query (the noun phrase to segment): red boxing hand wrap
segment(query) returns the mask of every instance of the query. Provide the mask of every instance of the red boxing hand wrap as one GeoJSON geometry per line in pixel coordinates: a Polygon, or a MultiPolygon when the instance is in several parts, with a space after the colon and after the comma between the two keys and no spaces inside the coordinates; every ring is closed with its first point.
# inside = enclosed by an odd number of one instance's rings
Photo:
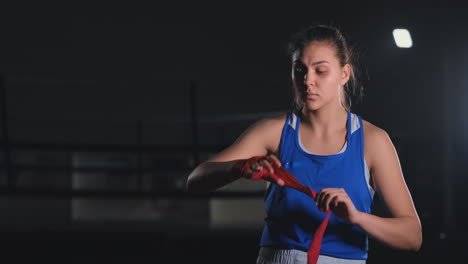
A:
{"type": "MultiPolygon", "coordinates": [[[[274,174],[269,172],[263,168],[258,171],[252,171],[249,179],[263,181],[270,181],[276,183],[277,179],[281,179],[285,182],[284,186],[296,189],[308,195],[313,198],[317,197],[317,192],[308,187],[303,185],[290,173],[283,167],[279,167],[276,163],[270,162],[274,170],[274,174]]],[[[311,244],[308,251],[308,259],[307,264],[316,264],[319,256],[322,239],[330,216],[330,210],[324,212],[327,214],[325,218],[319,226],[315,233],[311,244]]],[[[251,170],[251,166],[259,160],[265,157],[263,156],[255,156],[250,159],[237,161],[233,168],[233,169],[242,171],[240,172],[244,177],[249,175],[249,170],[251,170]]]]}
{"type": "Polygon", "coordinates": [[[265,181],[271,181],[276,183],[276,181],[280,178],[275,174],[270,172],[264,168],[263,167],[258,171],[253,170],[252,167],[253,164],[258,163],[258,161],[265,158],[265,156],[254,156],[255,157],[253,157],[249,159],[238,160],[233,166],[231,170],[236,171],[241,173],[242,177],[247,178],[252,180],[265,181]]]}
{"type": "Polygon", "coordinates": [[[239,161],[235,162],[232,168],[233,171],[240,172],[243,178],[251,178],[251,176],[249,176],[249,171],[252,171],[251,166],[255,163],[257,163],[260,159],[264,157],[265,156],[254,156],[254,157],[247,159],[237,160],[239,161]]]}

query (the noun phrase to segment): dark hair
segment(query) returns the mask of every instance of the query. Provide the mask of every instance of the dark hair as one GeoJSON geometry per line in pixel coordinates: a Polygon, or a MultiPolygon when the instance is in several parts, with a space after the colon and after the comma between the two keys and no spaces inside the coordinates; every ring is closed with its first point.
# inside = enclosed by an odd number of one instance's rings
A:
{"type": "MultiPolygon", "coordinates": [[[[296,52],[302,52],[306,45],[314,41],[327,41],[335,47],[337,56],[341,66],[348,64],[351,66],[350,79],[344,86],[344,98],[343,105],[347,110],[351,110],[352,101],[362,99],[363,91],[363,87],[358,82],[357,78],[356,55],[343,34],[338,28],[333,26],[320,24],[314,24],[303,28],[299,31],[293,34],[290,39],[287,48],[289,57],[292,58],[296,52]]],[[[294,90],[293,111],[295,114],[301,115],[302,106],[297,103],[296,98],[297,96],[294,90]]]]}

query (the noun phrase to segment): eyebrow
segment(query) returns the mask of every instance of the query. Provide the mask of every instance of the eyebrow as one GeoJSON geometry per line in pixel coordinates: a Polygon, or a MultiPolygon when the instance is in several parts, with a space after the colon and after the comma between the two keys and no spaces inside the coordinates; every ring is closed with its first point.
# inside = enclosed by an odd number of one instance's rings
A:
{"type": "MultiPolygon", "coordinates": [[[[314,65],[325,63],[329,64],[329,62],[324,60],[320,61],[318,61],[311,64],[314,65]]],[[[301,60],[299,59],[298,59],[294,61],[294,63],[298,63],[299,62],[303,64],[301,60]]]]}
{"type": "Polygon", "coordinates": [[[312,63],[312,65],[315,65],[325,63],[330,63],[327,61],[320,61],[312,63]]]}

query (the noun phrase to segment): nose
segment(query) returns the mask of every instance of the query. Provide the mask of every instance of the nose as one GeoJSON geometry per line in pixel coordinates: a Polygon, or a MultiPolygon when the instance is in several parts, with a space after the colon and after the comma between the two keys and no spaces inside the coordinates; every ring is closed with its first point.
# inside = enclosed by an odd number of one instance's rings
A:
{"type": "Polygon", "coordinates": [[[316,83],[316,79],[314,74],[309,71],[304,75],[304,83],[306,86],[307,87],[314,86],[316,83]]]}

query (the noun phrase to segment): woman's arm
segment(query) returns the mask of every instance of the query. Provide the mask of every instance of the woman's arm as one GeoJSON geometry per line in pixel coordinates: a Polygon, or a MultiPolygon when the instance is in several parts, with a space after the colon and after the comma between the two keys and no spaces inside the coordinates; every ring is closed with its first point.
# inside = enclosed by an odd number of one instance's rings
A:
{"type": "Polygon", "coordinates": [[[230,146],[210,159],[198,165],[191,173],[188,177],[186,185],[188,191],[193,192],[208,192],[213,191],[238,179],[241,177],[240,173],[236,173],[231,169],[237,160],[250,158],[254,156],[266,155],[275,151],[279,144],[282,129],[285,119],[285,114],[277,117],[263,119],[253,124],[230,146]]]}
{"type": "Polygon", "coordinates": [[[372,237],[392,247],[401,249],[417,251],[420,249],[422,242],[422,233],[420,220],[414,206],[411,195],[408,189],[403,176],[397,152],[387,133],[383,130],[365,121],[364,129],[365,133],[365,145],[366,159],[374,182],[376,191],[380,193],[392,217],[386,218],[364,213],[358,213],[353,222],[364,230],[372,237]]]}

